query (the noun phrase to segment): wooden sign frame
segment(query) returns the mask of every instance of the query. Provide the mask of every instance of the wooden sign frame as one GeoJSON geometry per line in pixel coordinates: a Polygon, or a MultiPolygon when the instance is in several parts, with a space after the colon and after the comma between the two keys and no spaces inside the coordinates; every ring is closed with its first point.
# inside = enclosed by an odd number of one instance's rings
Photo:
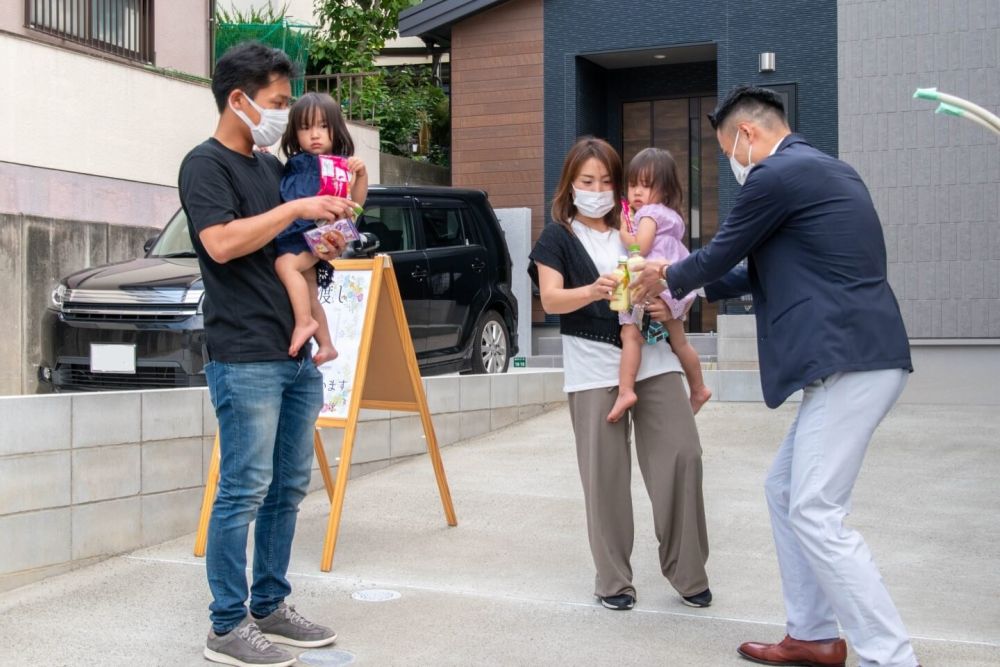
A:
{"type": "MultiPolygon", "coordinates": [[[[335,269],[342,271],[372,271],[352,389],[345,418],[321,417],[317,420],[314,447],[331,506],[321,560],[321,571],[330,572],[337,541],[360,411],[366,409],[414,412],[420,415],[429,456],[433,466],[447,524],[456,527],[457,521],[406,318],[390,256],[379,255],[372,259],[333,261],[335,269]],[[320,428],[338,428],[344,430],[336,481],[332,480],[319,432],[320,428]]],[[[204,556],[211,511],[218,485],[220,461],[219,436],[217,432],[204,493],[194,551],[195,556],[204,556]]]]}

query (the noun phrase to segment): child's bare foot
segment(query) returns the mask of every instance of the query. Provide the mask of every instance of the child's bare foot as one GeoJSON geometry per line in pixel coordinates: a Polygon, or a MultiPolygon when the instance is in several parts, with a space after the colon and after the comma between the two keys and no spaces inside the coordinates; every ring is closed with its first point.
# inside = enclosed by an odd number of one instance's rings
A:
{"type": "Polygon", "coordinates": [[[700,387],[691,389],[691,393],[690,400],[692,409],[694,414],[697,414],[700,409],[712,396],[712,392],[705,384],[700,387]]]}
{"type": "Polygon", "coordinates": [[[296,325],[292,332],[291,343],[288,353],[290,357],[296,357],[301,349],[313,336],[319,328],[318,322],[314,319],[310,319],[308,324],[300,325],[296,325]]]}
{"type": "Polygon", "coordinates": [[[329,361],[331,361],[337,358],[338,354],[337,350],[331,345],[320,345],[316,353],[313,357],[314,365],[319,366],[329,361]]]}
{"type": "Polygon", "coordinates": [[[611,423],[615,423],[619,421],[631,407],[637,403],[638,398],[633,390],[620,390],[616,401],[607,417],[607,421],[611,423]]]}

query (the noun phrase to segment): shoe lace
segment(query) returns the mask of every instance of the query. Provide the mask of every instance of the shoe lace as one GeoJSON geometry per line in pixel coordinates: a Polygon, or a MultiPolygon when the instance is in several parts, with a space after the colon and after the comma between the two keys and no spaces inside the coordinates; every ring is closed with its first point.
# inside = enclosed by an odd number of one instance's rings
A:
{"type": "Polygon", "coordinates": [[[270,648],[272,644],[261,632],[256,624],[252,623],[248,623],[238,630],[238,635],[243,639],[256,651],[263,652],[270,648]]]}
{"type": "Polygon", "coordinates": [[[293,606],[287,604],[284,609],[284,614],[287,620],[293,624],[307,629],[315,626],[315,624],[304,617],[295,610],[293,606]]]}

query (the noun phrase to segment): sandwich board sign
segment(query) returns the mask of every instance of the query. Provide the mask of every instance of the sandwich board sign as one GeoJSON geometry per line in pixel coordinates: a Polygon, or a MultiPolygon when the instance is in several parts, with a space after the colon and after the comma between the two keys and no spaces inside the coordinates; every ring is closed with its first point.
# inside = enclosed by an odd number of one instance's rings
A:
{"type": "MultiPolygon", "coordinates": [[[[331,286],[320,291],[320,301],[326,311],[329,327],[339,357],[320,368],[324,378],[324,405],[317,420],[314,441],[315,450],[331,506],[321,560],[321,570],[329,571],[332,565],[361,409],[405,411],[419,413],[448,526],[456,526],[457,521],[397,283],[390,256],[379,255],[372,259],[337,260],[333,262],[335,270],[331,286]],[[344,430],[336,481],[331,478],[328,462],[319,434],[321,428],[338,428],[344,430]]],[[[209,521],[219,478],[219,437],[217,433],[204,495],[194,553],[197,557],[204,555],[209,521]]]]}

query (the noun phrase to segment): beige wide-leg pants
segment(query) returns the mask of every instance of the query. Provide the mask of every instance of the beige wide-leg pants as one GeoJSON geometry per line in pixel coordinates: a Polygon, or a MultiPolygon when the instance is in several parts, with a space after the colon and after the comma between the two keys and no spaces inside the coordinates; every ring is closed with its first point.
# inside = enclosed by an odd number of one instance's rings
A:
{"type": "MultiPolygon", "coordinates": [[[[665,373],[636,383],[639,401],[632,411],[638,462],[652,505],[661,571],[682,596],[696,595],[709,587],[705,567],[709,552],[702,491],[702,453],[697,429],[680,373],[665,373]]],[[[627,593],[635,596],[630,559],[633,546],[634,527],[631,491],[631,455],[628,420],[624,419],[615,424],[607,423],[606,417],[617,397],[617,387],[569,393],[568,397],[585,500],[590,545],[597,572],[594,594],[604,597],[627,593]]]]}

